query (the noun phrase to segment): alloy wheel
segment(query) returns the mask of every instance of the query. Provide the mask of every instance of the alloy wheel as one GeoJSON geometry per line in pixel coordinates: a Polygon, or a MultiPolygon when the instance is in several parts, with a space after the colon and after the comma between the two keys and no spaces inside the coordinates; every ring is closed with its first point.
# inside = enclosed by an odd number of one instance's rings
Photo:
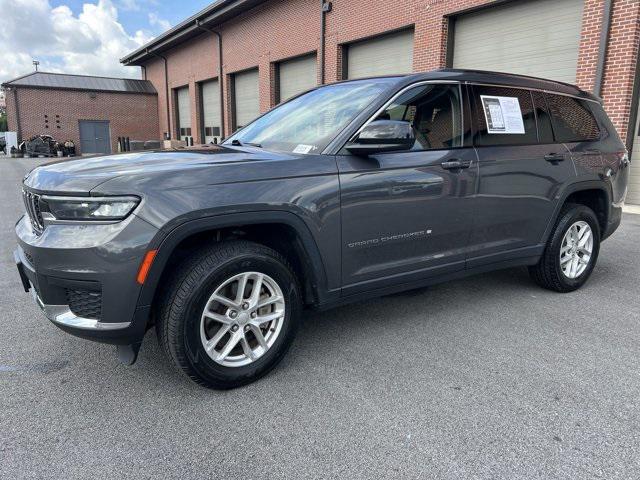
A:
{"type": "Polygon", "coordinates": [[[568,279],[575,279],[582,275],[587,268],[592,257],[593,247],[593,233],[591,228],[587,222],[583,221],[577,221],[571,225],[565,234],[560,249],[560,266],[563,273],[568,279]]]}
{"type": "Polygon", "coordinates": [[[262,357],[274,344],[281,332],[285,314],[285,300],[280,286],[268,275],[257,272],[245,272],[236,275],[223,282],[208,299],[201,317],[200,332],[202,344],[209,357],[219,364],[228,367],[238,367],[250,364],[262,357]]]}

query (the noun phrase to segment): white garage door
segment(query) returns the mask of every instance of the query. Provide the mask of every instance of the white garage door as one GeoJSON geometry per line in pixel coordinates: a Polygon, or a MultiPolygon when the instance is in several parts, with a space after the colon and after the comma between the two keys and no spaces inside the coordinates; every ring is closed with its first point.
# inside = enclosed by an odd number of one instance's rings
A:
{"type": "Polygon", "coordinates": [[[636,125],[635,130],[633,133],[635,136],[632,149],[630,175],[626,200],[628,204],[640,205],[640,115],[638,115],[638,121],[636,125]]]}
{"type": "Polygon", "coordinates": [[[414,34],[413,29],[370,40],[355,43],[347,46],[347,75],[349,79],[380,75],[412,73],[413,64],[413,46],[414,34]]]}
{"type": "Polygon", "coordinates": [[[310,55],[303,57],[281,62],[279,65],[279,95],[280,101],[284,101],[301,92],[317,86],[316,71],[316,55],[310,55]]]}
{"type": "Polygon", "coordinates": [[[489,70],[537,76],[571,83],[575,83],[582,20],[583,0],[529,0],[486,9],[461,16],[455,20],[453,66],[459,68],[489,70]]]}
{"type": "Polygon", "coordinates": [[[191,112],[188,86],[184,88],[181,88],[176,91],[178,119],[178,129],[180,140],[184,140],[188,137],[191,137],[191,112]]]}
{"type": "Polygon", "coordinates": [[[202,83],[202,91],[203,121],[204,135],[205,143],[212,143],[214,140],[219,141],[221,135],[220,130],[220,108],[219,85],[217,80],[202,83]]]}
{"type": "Polygon", "coordinates": [[[235,114],[235,124],[237,129],[241,128],[249,123],[259,115],[259,82],[258,69],[240,73],[234,75],[234,92],[235,114]]]}

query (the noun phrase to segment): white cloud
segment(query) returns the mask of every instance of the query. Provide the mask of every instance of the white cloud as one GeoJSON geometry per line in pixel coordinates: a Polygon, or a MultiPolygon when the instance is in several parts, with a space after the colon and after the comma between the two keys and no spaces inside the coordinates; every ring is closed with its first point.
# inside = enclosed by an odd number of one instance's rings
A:
{"type": "Polygon", "coordinates": [[[148,14],[149,22],[151,26],[157,27],[163,32],[171,28],[170,22],[166,20],[159,17],[157,13],[152,12],[148,14]]]}
{"type": "Polygon", "coordinates": [[[139,11],[141,8],[137,0],[118,0],[117,6],[118,5],[122,10],[129,11],[139,11]]]}
{"type": "Polygon", "coordinates": [[[40,70],[45,71],[110,76],[139,77],[139,69],[134,67],[124,67],[118,62],[120,58],[139,47],[151,39],[149,34],[141,30],[137,31],[132,35],[126,32],[118,20],[118,10],[110,0],[99,0],[97,4],[85,3],[79,16],[74,16],[70,8],[64,5],[52,8],[47,0],[0,0],[0,10],[3,14],[0,20],[0,82],[28,73],[33,70],[32,60],[37,59],[41,61],[40,70]]]}

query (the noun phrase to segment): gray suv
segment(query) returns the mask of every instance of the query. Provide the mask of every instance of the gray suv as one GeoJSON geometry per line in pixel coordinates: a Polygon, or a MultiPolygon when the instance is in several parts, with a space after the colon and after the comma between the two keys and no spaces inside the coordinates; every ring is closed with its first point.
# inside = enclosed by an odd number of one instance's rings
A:
{"type": "Polygon", "coordinates": [[[558,292],[571,292],[584,284],[594,270],[601,242],[619,226],[629,171],[628,154],[597,98],[571,85],[530,77],[474,71],[441,70],[427,73],[355,80],[315,88],[279,105],[227,139],[222,145],[167,151],[133,153],[54,163],[34,169],[24,180],[23,195],[27,213],[15,225],[19,246],[14,254],[22,282],[54,324],[75,336],[116,345],[121,361],[133,364],[146,331],[154,325],[160,342],[173,363],[194,381],[212,388],[232,388],[255,380],[273,368],[289,349],[305,308],[323,309],[504,267],[527,266],[535,283],[558,292]]]}

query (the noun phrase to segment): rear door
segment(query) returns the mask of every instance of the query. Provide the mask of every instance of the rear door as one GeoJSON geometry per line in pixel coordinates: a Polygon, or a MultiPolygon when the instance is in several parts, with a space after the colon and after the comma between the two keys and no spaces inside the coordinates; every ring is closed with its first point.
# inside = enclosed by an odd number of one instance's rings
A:
{"type": "Polygon", "coordinates": [[[405,151],[378,154],[362,157],[351,155],[346,151],[337,156],[341,185],[343,293],[347,295],[364,290],[413,281],[440,274],[464,270],[473,211],[472,203],[477,181],[477,166],[475,150],[463,142],[468,137],[463,121],[464,104],[460,84],[422,83],[408,89],[389,104],[375,119],[410,121],[416,137],[413,147],[405,151]]]}
{"type": "Polygon", "coordinates": [[[502,260],[539,254],[541,240],[555,207],[556,196],[564,184],[576,175],[567,147],[554,141],[548,106],[543,93],[525,89],[494,86],[474,85],[471,89],[473,109],[474,143],[477,150],[479,162],[479,182],[471,243],[472,252],[468,264],[469,268],[502,260]]]}
{"type": "Polygon", "coordinates": [[[558,142],[563,142],[570,151],[577,170],[577,174],[584,180],[599,180],[604,170],[602,155],[599,142],[600,136],[600,130],[597,122],[586,100],[578,99],[569,96],[546,93],[546,97],[550,110],[555,136],[558,142]]]}

